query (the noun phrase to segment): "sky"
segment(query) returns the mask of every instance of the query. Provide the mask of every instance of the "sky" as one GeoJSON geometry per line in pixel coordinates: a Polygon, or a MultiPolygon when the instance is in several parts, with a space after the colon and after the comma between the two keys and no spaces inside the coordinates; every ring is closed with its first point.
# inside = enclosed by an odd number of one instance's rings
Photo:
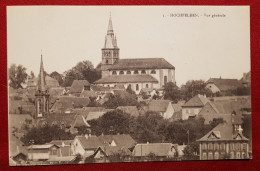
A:
{"type": "Polygon", "coordinates": [[[76,65],[77,63],[85,60],[89,60],[96,66],[101,60],[101,48],[103,48],[110,14],[111,14],[114,31],[120,51],[120,58],[153,58],[160,57],[164,58],[174,66],[177,85],[183,84],[190,80],[194,80],[201,79],[206,81],[210,78],[233,78],[240,79],[244,73],[250,71],[250,11],[249,6],[157,6],[7,6],[7,54],[8,66],[14,63],[23,65],[27,68],[27,72],[33,71],[37,75],[39,74],[41,51],[43,56],[44,69],[48,73],[55,71],[62,73],[76,65]],[[181,15],[195,14],[191,17],[186,17],[181,15]],[[213,17],[214,14],[219,15],[219,17],[213,17]]]}

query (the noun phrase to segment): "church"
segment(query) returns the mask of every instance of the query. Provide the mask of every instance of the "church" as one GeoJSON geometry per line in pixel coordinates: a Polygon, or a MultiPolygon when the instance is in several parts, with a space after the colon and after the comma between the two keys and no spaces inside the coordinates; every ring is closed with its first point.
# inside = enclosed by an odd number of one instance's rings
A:
{"type": "Polygon", "coordinates": [[[117,85],[124,85],[125,89],[126,88],[131,85],[131,89],[137,93],[137,94],[141,92],[139,91],[144,88],[159,89],[163,87],[167,82],[171,82],[176,83],[175,78],[175,67],[168,62],[163,58],[140,58],[124,59],[120,59],[120,50],[117,44],[117,39],[114,33],[113,29],[111,16],[110,15],[107,33],[105,40],[104,46],[102,49],[102,60],[101,62],[102,78],[94,82],[95,84],[107,87],[113,87],[117,85]]]}

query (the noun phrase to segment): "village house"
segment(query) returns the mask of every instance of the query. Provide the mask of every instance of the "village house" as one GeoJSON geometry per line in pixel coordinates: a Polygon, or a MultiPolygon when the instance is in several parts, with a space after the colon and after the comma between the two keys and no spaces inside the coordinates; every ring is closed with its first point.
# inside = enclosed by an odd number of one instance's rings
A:
{"type": "Polygon", "coordinates": [[[10,161],[13,161],[9,164],[12,165],[12,166],[25,164],[27,161],[28,156],[28,152],[27,147],[23,145],[23,144],[17,136],[16,138],[13,134],[9,134],[9,155],[10,161]]]}
{"type": "Polygon", "coordinates": [[[32,160],[37,161],[41,160],[42,161],[46,161],[52,158],[52,157],[56,157],[61,155],[60,149],[57,145],[51,144],[45,144],[41,145],[30,145],[28,148],[28,160],[32,160]]]}
{"type": "Polygon", "coordinates": [[[120,59],[119,54],[119,49],[117,45],[117,40],[114,34],[111,17],[110,16],[109,23],[107,33],[104,46],[102,49],[102,60],[101,62],[102,78],[94,82],[95,84],[107,87],[114,87],[119,84],[124,85],[125,89],[129,86],[131,86],[131,89],[137,93],[135,94],[139,94],[142,88],[160,88],[168,82],[175,82],[175,67],[168,62],[163,58],[146,58],[120,59]]]}
{"type": "Polygon", "coordinates": [[[189,100],[183,105],[182,106],[182,120],[186,120],[190,118],[188,117],[196,117],[200,111],[209,100],[204,96],[199,94],[193,97],[189,100]]]}
{"type": "Polygon", "coordinates": [[[229,123],[224,122],[220,124],[204,136],[201,139],[197,140],[200,144],[200,160],[209,160],[230,159],[246,159],[250,156],[248,156],[249,146],[249,140],[245,137],[243,136],[242,131],[241,125],[229,123]]]}
{"type": "Polygon", "coordinates": [[[89,98],[85,97],[67,96],[61,96],[57,98],[57,99],[53,105],[50,110],[53,113],[71,113],[72,111],[72,109],[78,108],[82,108],[87,106],[89,104],[90,100],[89,98]]]}
{"type": "Polygon", "coordinates": [[[206,83],[206,88],[210,89],[212,92],[213,93],[221,92],[223,93],[229,90],[236,90],[237,88],[242,86],[242,85],[241,81],[240,81],[236,79],[222,79],[221,77],[219,78],[210,78],[206,83]]]}
{"type": "Polygon", "coordinates": [[[152,100],[148,105],[148,111],[157,112],[162,116],[163,116],[163,118],[167,119],[171,118],[174,112],[174,110],[172,104],[170,100],[152,100]]]}
{"type": "Polygon", "coordinates": [[[114,162],[109,160],[110,157],[115,157],[119,156],[124,158],[124,162],[125,161],[129,160],[132,155],[131,151],[128,148],[115,146],[102,146],[104,147],[99,147],[94,153],[91,157],[93,157],[95,159],[95,163],[99,163],[114,162]]]}
{"type": "Polygon", "coordinates": [[[72,84],[70,89],[70,93],[71,95],[79,97],[83,91],[90,91],[90,83],[86,80],[74,80],[72,84]]]}
{"type": "MultiPolygon", "coordinates": [[[[80,154],[84,158],[92,156],[97,150],[101,146],[103,150],[109,148],[103,148],[106,147],[112,147],[125,148],[129,149],[133,148],[136,143],[135,140],[133,140],[131,136],[127,134],[109,135],[103,135],[103,134],[99,136],[88,135],[82,136],[76,136],[74,140],[73,144],[75,148],[75,154],[80,154]]],[[[116,148],[112,149],[110,150],[115,150],[116,148]]]]}
{"type": "Polygon", "coordinates": [[[71,156],[75,156],[75,150],[73,145],[73,141],[75,140],[54,140],[49,143],[52,144],[57,145],[60,149],[60,156],[62,157],[71,156]]]}
{"type": "Polygon", "coordinates": [[[79,154],[85,158],[90,156],[93,155],[97,148],[103,145],[103,143],[101,143],[98,137],[93,135],[86,135],[84,136],[76,136],[73,143],[75,151],[75,154],[79,154]]]}
{"type": "Polygon", "coordinates": [[[244,113],[244,109],[249,107],[251,108],[250,102],[246,101],[218,101],[214,102],[208,102],[201,110],[198,115],[200,117],[204,118],[206,124],[210,123],[214,118],[222,118],[227,121],[230,121],[230,116],[232,115],[242,118],[242,116],[244,113]]]}
{"type": "Polygon", "coordinates": [[[177,145],[176,145],[169,143],[147,143],[145,144],[136,144],[136,145],[132,153],[133,157],[138,158],[143,158],[145,161],[145,158],[153,156],[156,156],[158,159],[158,157],[162,159],[169,158],[173,158],[176,156],[177,158],[177,145]]]}

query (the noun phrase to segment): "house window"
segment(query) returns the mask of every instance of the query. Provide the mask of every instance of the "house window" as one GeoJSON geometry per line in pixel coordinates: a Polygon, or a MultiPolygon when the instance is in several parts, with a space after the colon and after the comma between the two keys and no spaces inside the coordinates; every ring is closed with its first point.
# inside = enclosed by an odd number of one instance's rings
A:
{"type": "Polygon", "coordinates": [[[219,154],[220,153],[216,152],[214,154],[214,159],[218,160],[219,158],[219,154]]]}
{"type": "Polygon", "coordinates": [[[153,70],[152,69],[151,74],[156,74],[156,72],[157,71],[153,70]]]}
{"type": "Polygon", "coordinates": [[[202,143],[202,150],[207,150],[207,144],[206,143],[202,143]]]}
{"type": "Polygon", "coordinates": [[[146,84],[146,88],[149,88],[149,84],[146,84]]]}
{"type": "Polygon", "coordinates": [[[214,144],[214,149],[217,150],[219,150],[219,144],[217,143],[214,144]]]}
{"type": "Polygon", "coordinates": [[[234,152],[230,152],[230,159],[234,159],[234,152]]]}
{"type": "Polygon", "coordinates": [[[246,157],[245,153],[243,152],[242,151],[241,158],[243,159],[247,158],[246,157]]]}
{"type": "Polygon", "coordinates": [[[141,74],[146,74],[145,70],[143,70],[142,69],[141,74]]]}
{"type": "Polygon", "coordinates": [[[108,60],[106,60],[106,64],[108,64],[108,60]]]}
{"type": "Polygon", "coordinates": [[[225,145],[226,144],[222,143],[220,145],[220,150],[225,150],[225,145]]]}
{"type": "Polygon", "coordinates": [[[131,74],[131,71],[127,71],[127,74],[131,74]]]}
{"type": "Polygon", "coordinates": [[[234,143],[230,143],[230,150],[233,151],[234,149],[234,143]]]}
{"type": "Polygon", "coordinates": [[[248,144],[244,143],[242,145],[242,150],[246,151],[247,149],[247,145],[248,144]]]}
{"type": "Polygon", "coordinates": [[[213,144],[211,143],[208,144],[208,149],[211,150],[213,149],[213,144]]]}
{"type": "Polygon", "coordinates": [[[235,145],[235,149],[239,151],[240,149],[240,143],[236,143],[235,145]]]}
{"type": "Polygon", "coordinates": [[[204,151],[202,154],[202,160],[207,160],[207,155],[204,151]]]}
{"type": "Polygon", "coordinates": [[[124,71],[120,71],[119,74],[122,75],[124,74],[124,71]]]}
{"type": "Polygon", "coordinates": [[[134,74],[139,74],[138,70],[136,70],[135,69],[134,74]]]}
{"type": "Polygon", "coordinates": [[[164,76],[164,84],[168,83],[167,82],[167,76],[164,76]]]}
{"type": "Polygon", "coordinates": [[[213,154],[214,153],[210,152],[208,154],[208,159],[211,160],[213,159],[213,154]]]}
{"type": "Polygon", "coordinates": [[[117,75],[117,73],[118,72],[114,71],[113,70],[112,75],[117,75]]]}
{"type": "Polygon", "coordinates": [[[52,150],[52,155],[57,155],[57,150],[55,149],[52,150]]]}
{"type": "Polygon", "coordinates": [[[136,91],[140,90],[139,89],[139,85],[137,83],[136,85],[136,91]]]}
{"type": "Polygon", "coordinates": [[[236,155],[236,159],[240,159],[241,157],[240,156],[240,152],[237,152],[236,155]]]}

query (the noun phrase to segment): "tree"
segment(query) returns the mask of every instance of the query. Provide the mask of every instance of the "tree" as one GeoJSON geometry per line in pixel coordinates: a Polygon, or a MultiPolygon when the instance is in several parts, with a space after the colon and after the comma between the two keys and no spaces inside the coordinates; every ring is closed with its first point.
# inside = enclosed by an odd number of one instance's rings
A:
{"type": "Polygon", "coordinates": [[[199,160],[199,156],[196,154],[199,154],[199,143],[195,141],[195,142],[192,143],[186,146],[183,151],[184,154],[183,159],[186,160],[199,160]]]}
{"type": "Polygon", "coordinates": [[[138,103],[137,98],[135,94],[131,94],[127,92],[121,92],[120,94],[112,95],[110,95],[109,100],[104,103],[104,106],[107,108],[114,109],[118,107],[119,106],[138,106],[138,103]]]}
{"type": "Polygon", "coordinates": [[[56,125],[50,126],[46,125],[42,127],[35,127],[29,130],[21,139],[22,142],[26,145],[30,145],[30,141],[34,141],[35,144],[43,144],[48,143],[53,140],[67,140],[74,139],[74,135],[70,134],[72,133],[67,132],[56,125]]]}
{"type": "Polygon", "coordinates": [[[104,114],[103,116],[95,120],[88,121],[91,126],[91,130],[93,134],[97,135],[101,135],[102,133],[107,135],[120,133],[121,134],[129,134],[133,132],[134,122],[134,118],[128,114],[127,114],[120,110],[114,110],[104,114]]]}
{"type": "Polygon", "coordinates": [[[244,115],[244,117],[242,119],[243,122],[241,126],[242,126],[243,131],[243,135],[248,138],[251,139],[252,139],[252,124],[251,115],[244,115]]]}
{"type": "Polygon", "coordinates": [[[176,84],[173,83],[173,82],[169,82],[165,84],[164,87],[164,99],[166,99],[174,101],[174,103],[177,103],[181,98],[181,93],[179,89],[176,84]]]}
{"type": "Polygon", "coordinates": [[[63,81],[64,82],[61,74],[60,74],[56,71],[55,71],[51,73],[50,76],[51,77],[57,80],[59,84],[59,85],[63,85],[63,81]]]}
{"type": "Polygon", "coordinates": [[[71,69],[67,71],[64,73],[65,77],[64,82],[64,86],[71,86],[73,80],[82,80],[86,79],[87,80],[91,83],[101,78],[101,70],[97,69],[94,69],[94,67],[92,63],[90,61],[86,60],[81,62],[80,62],[75,66],[71,69]]]}
{"type": "Polygon", "coordinates": [[[141,115],[137,117],[136,122],[135,131],[134,129],[134,134],[132,134],[133,138],[139,143],[154,142],[163,142],[165,138],[161,131],[163,127],[163,125],[167,125],[167,121],[163,119],[163,118],[159,113],[153,112],[146,112],[145,115],[141,115]]]}
{"type": "Polygon", "coordinates": [[[21,65],[16,66],[15,64],[12,64],[9,69],[8,71],[9,75],[9,86],[15,89],[23,88],[22,86],[23,82],[24,84],[26,80],[28,76],[28,74],[26,72],[26,68],[21,65]]]}
{"type": "Polygon", "coordinates": [[[206,82],[202,80],[190,80],[186,82],[186,84],[181,87],[181,88],[183,99],[188,100],[198,94],[205,94],[207,96],[211,96],[214,94],[207,88],[206,87],[206,82]]]}
{"type": "Polygon", "coordinates": [[[32,72],[31,70],[29,78],[32,79],[36,78],[35,77],[33,70],[32,72]]]}

